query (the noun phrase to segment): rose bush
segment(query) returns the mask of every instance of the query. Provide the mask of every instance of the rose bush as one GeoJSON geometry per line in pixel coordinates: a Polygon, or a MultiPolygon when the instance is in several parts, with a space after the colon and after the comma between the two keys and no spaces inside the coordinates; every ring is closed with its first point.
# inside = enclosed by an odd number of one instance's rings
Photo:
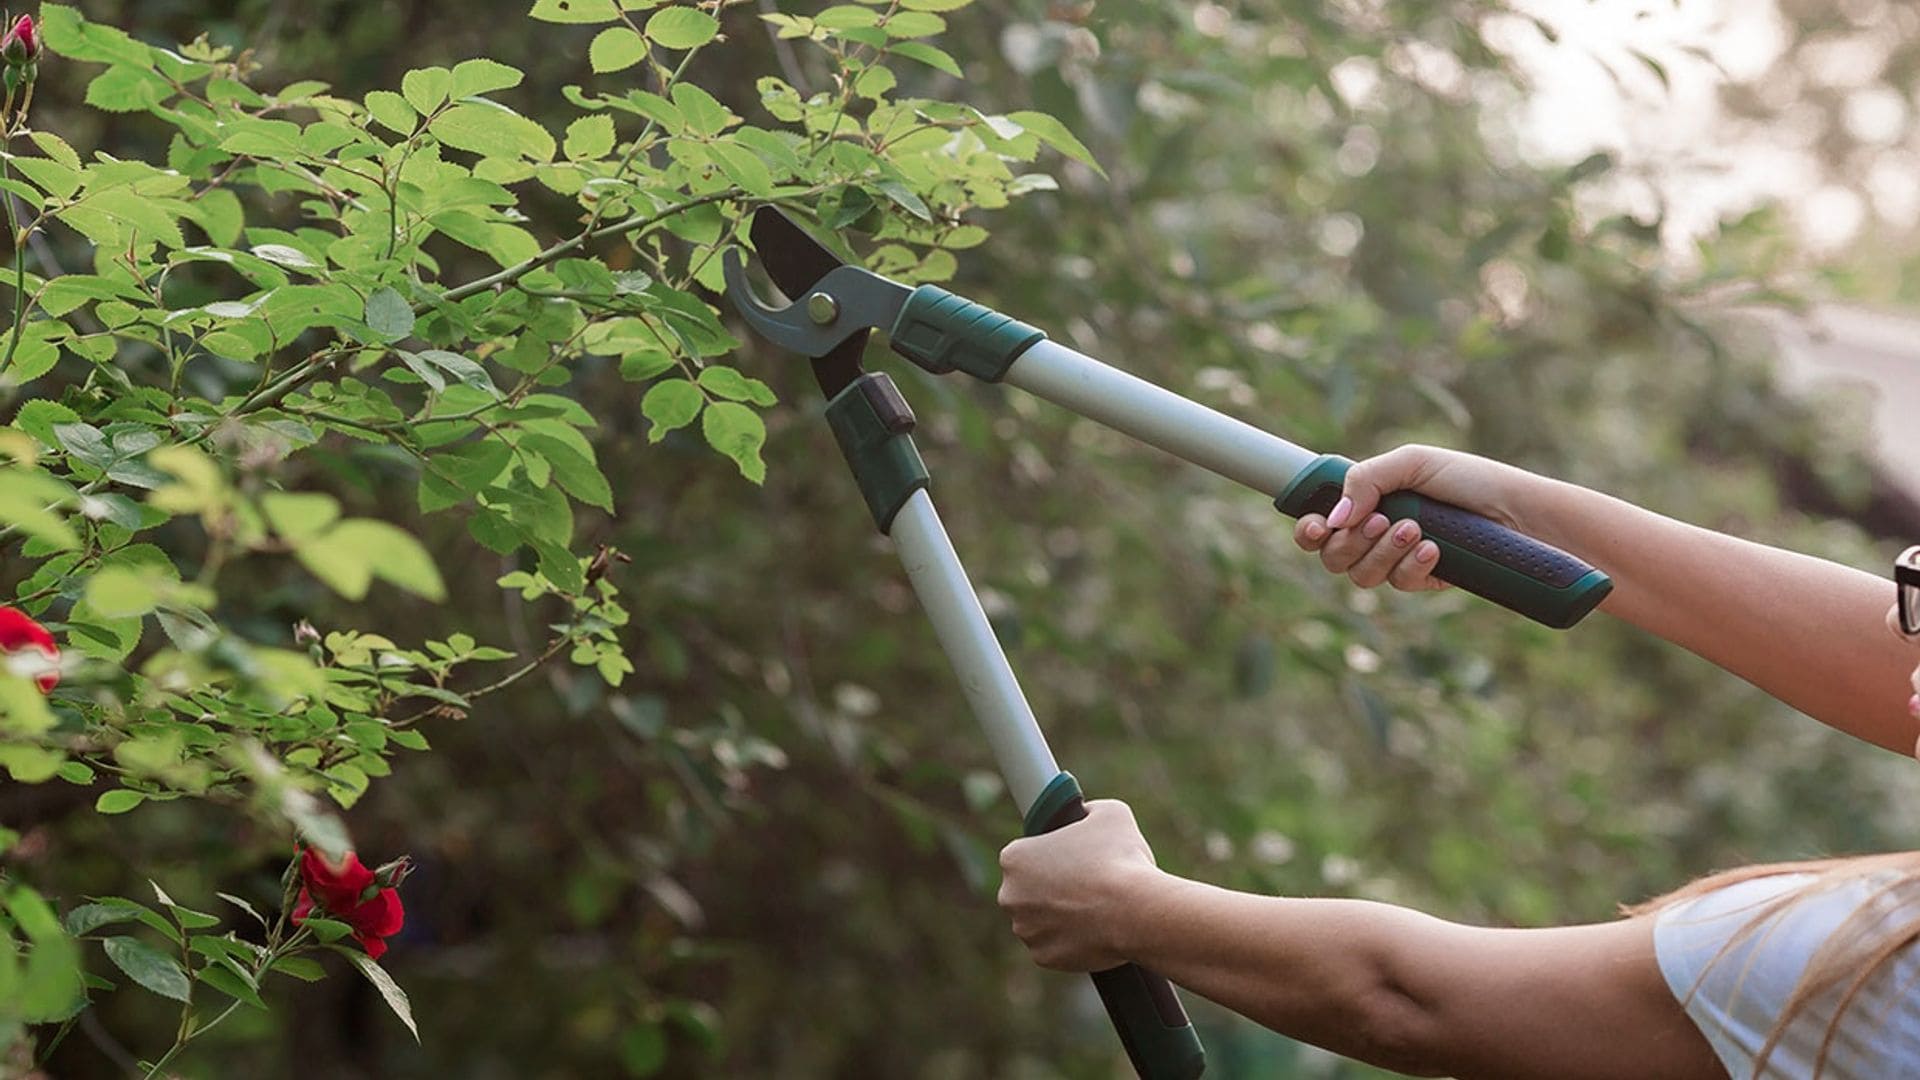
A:
{"type": "Polygon", "coordinates": [[[634,665],[621,554],[580,539],[617,510],[599,455],[611,438],[575,375],[612,371],[632,385],[646,444],[679,455],[702,445],[756,484],[773,389],[727,363],[739,343],[713,306],[720,260],[754,208],[776,203],[834,232],[854,226],[872,241],[853,256],[902,281],[942,280],[985,231],[963,217],[1053,184],[1028,166],[1046,146],[1090,162],[1081,144],[1043,113],[994,114],[904,92],[955,62],[927,40],[965,0],[902,0],[764,17],[784,42],[813,46],[831,75],[830,88],[804,93],[779,76],[760,77],[758,102],[724,103],[689,77],[696,57],[726,45],[725,22],[757,23],[737,0],[675,4],[537,1],[533,19],[589,28],[592,85],[563,88],[573,117],[557,130],[516,108],[523,72],[486,57],[408,71],[397,87],[348,98],[315,80],[265,87],[250,55],[201,40],[162,49],[54,3],[9,29],[0,191],[12,240],[0,392],[20,402],[0,435],[0,538],[24,648],[43,654],[66,641],[66,673],[0,671],[0,764],[18,784],[72,784],[105,816],[168,803],[247,820],[278,844],[301,842],[276,910],[224,891],[232,922],[176,901],[156,882],[152,902],[97,896],[50,921],[51,906],[9,868],[0,967],[0,1041],[54,1045],[115,981],[80,967],[76,942],[97,943],[106,971],[173,1003],[176,1037],[146,1065],[154,1075],[237,1008],[264,1008],[267,977],[318,978],[314,954],[344,955],[412,1028],[407,998],[376,962],[405,917],[395,886],[406,864],[366,870],[341,819],[402,754],[428,752],[428,731],[551,665],[570,663],[615,694],[634,665]],[[525,645],[509,649],[404,625],[284,631],[283,598],[331,592],[345,605],[393,589],[430,603],[491,582],[525,612],[525,645]],[[82,151],[33,116],[33,86],[53,73],[86,80],[85,104],[158,130],[151,159],[82,151]],[[430,546],[379,516],[396,497],[448,522],[430,546]],[[34,246],[49,235],[87,247],[85,266],[63,267],[34,246]],[[524,205],[564,204],[559,234],[537,235],[524,205]],[[474,579],[477,552],[514,568],[474,579]]]}

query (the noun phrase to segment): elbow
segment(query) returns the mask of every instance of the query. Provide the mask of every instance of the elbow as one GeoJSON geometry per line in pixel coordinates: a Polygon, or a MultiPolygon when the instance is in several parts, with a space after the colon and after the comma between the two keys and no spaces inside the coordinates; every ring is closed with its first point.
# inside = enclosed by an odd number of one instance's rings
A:
{"type": "Polygon", "coordinates": [[[1370,1065],[1417,1077],[1444,1077],[1455,1072],[1448,1064],[1454,1057],[1447,1042],[1447,1028],[1434,1011],[1389,980],[1375,982],[1354,996],[1348,1020],[1348,1045],[1335,1049],[1370,1065]]]}

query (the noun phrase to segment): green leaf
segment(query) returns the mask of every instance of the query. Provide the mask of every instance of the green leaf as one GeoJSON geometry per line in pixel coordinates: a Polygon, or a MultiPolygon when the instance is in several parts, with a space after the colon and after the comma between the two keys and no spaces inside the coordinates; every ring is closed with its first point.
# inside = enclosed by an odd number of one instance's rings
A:
{"type": "Polygon", "coordinates": [[[572,24],[590,24],[608,22],[619,18],[621,12],[613,0],[536,0],[530,12],[532,18],[553,23],[572,24]]]}
{"type": "Polygon", "coordinates": [[[229,968],[216,964],[208,964],[196,972],[194,977],[226,995],[250,1006],[265,1011],[267,1007],[255,988],[229,968]]]}
{"type": "Polygon", "coordinates": [[[552,466],[553,478],[574,498],[612,512],[613,508],[610,486],[597,466],[575,448],[554,437],[540,434],[530,434],[520,438],[521,449],[538,455],[552,466]]]}
{"type": "Polygon", "coordinates": [[[129,904],[117,903],[92,903],[76,907],[65,916],[64,923],[68,933],[76,936],[86,934],[102,926],[136,920],[141,909],[129,904]]]}
{"type": "Polygon", "coordinates": [[[255,256],[273,264],[297,270],[307,270],[318,269],[320,265],[299,249],[279,244],[262,244],[253,248],[252,252],[255,256]]]}
{"type": "Polygon", "coordinates": [[[722,365],[713,365],[702,369],[698,379],[699,385],[712,395],[738,401],[748,401],[763,406],[772,406],[778,401],[770,388],[760,380],[745,376],[736,369],[722,365]]]}
{"type": "Polygon", "coordinates": [[[914,11],[896,11],[881,25],[888,37],[899,38],[923,37],[943,33],[947,28],[946,21],[939,16],[928,12],[914,11]]]}
{"type": "Polygon", "coordinates": [[[331,919],[312,917],[308,917],[302,921],[301,925],[312,932],[317,939],[324,943],[337,941],[349,934],[352,928],[348,924],[331,919]]]}
{"type": "Polygon", "coordinates": [[[269,971],[280,972],[302,981],[311,983],[321,980],[325,975],[324,969],[318,962],[306,957],[286,956],[276,959],[270,967],[269,971]]]}
{"type": "Polygon", "coordinates": [[[766,196],[772,191],[773,179],[765,164],[751,151],[728,142],[716,141],[706,147],[713,161],[725,175],[749,195],[766,196]]]}
{"type": "Polygon", "coordinates": [[[700,412],[705,399],[693,383],[683,379],[671,379],[654,384],[642,400],[643,415],[653,423],[647,437],[650,443],[659,442],[670,431],[690,424],[700,412]]]}
{"type": "Polygon", "coordinates": [[[378,991],[385,1002],[419,1042],[419,1034],[411,1012],[410,1003],[406,994],[380,965],[364,953],[339,947],[338,952],[342,952],[378,991]]]}
{"type": "Polygon", "coordinates": [[[276,533],[296,545],[311,537],[318,535],[339,517],[340,511],[337,500],[331,495],[315,493],[268,492],[261,499],[262,510],[276,533]]]}
{"type": "Polygon", "coordinates": [[[384,286],[371,294],[366,301],[365,320],[369,327],[386,342],[398,341],[410,335],[414,329],[415,317],[410,305],[398,291],[389,286],[384,286]]]}
{"type": "Polygon", "coordinates": [[[556,147],[552,136],[539,124],[492,102],[476,101],[457,105],[440,114],[429,125],[429,131],[449,146],[492,158],[528,157],[538,162],[552,161],[556,147]]]}
{"type": "Polygon", "coordinates": [[[525,74],[518,69],[486,58],[475,58],[456,64],[451,73],[451,97],[457,99],[515,87],[521,84],[525,74]]]}
{"type": "Polygon", "coordinates": [[[100,570],[88,580],[85,592],[86,602],[96,611],[111,618],[121,618],[146,614],[157,606],[160,596],[154,576],[123,566],[110,566],[100,570]]]}
{"type": "Polygon", "coordinates": [[[1035,111],[1022,111],[1008,114],[1007,118],[1063,154],[1092,168],[1104,178],[1105,172],[1087,149],[1060,121],[1049,115],[1035,111]]]}
{"type": "Polygon", "coordinates": [[[597,73],[617,72],[637,64],[647,56],[649,45],[645,38],[629,26],[609,27],[596,35],[589,47],[589,57],[592,70],[597,73]]]}
{"type": "Polygon", "coordinates": [[[427,115],[448,99],[453,80],[451,73],[444,68],[436,66],[408,71],[402,78],[402,92],[407,103],[422,115],[427,115]]]}
{"type": "Polygon", "coordinates": [[[445,598],[444,584],[436,565],[419,541],[405,531],[385,522],[368,519],[352,519],[341,522],[323,536],[309,540],[296,548],[296,556],[307,569],[349,600],[363,599],[372,580],[375,576],[436,602],[445,598]]]}
{"type": "Polygon", "coordinates": [[[648,19],[645,28],[646,37],[660,46],[669,49],[690,49],[705,44],[718,34],[719,22],[711,15],[692,7],[664,7],[648,19]]]}
{"type": "MultiPolygon", "coordinates": [[[[402,95],[386,90],[375,90],[366,95],[365,104],[371,116],[382,125],[403,136],[412,135],[419,118],[413,108],[402,95]]],[[[229,145],[228,149],[237,149],[229,145]]]]}
{"type": "Polygon", "coordinates": [[[734,461],[744,477],[757,484],[764,482],[765,466],[759,452],[766,439],[766,431],[760,416],[747,406],[731,402],[718,402],[707,406],[702,417],[703,432],[709,445],[734,461]]]}
{"type": "Polygon", "coordinates": [[[608,154],[615,145],[615,128],[612,118],[604,114],[597,114],[576,119],[567,128],[564,145],[564,153],[568,159],[577,161],[598,158],[608,154]]]}
{"type": "Polygon", "coordinates": [[[671,92],[673,102],[684,119],[687,128],[699,135],[712,135],[720,133],[735,119],[729,110],[705,90],[690,83],[681,82],[674,85],[671,92]]]}
{"type": "Polygon", "coordinates": [[[144,942],[131,937],[115,936],[106,939],[103,943],[106,954],[111,962],[136,983],[154,993],[183,1003],[189,1001],[191,988],[186,974],[177,961],[144,942]]]}

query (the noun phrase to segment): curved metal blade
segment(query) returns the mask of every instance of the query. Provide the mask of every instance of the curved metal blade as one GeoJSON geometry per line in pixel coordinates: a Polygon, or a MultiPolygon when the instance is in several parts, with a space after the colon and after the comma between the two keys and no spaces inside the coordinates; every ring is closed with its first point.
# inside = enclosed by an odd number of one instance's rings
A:
{"type": "Polygon", "coordinates": [[[761,261],[773,283],[791,300],[802,297],[829,273],[844,263],[782,211],[770,206],[757,209],[750,230],[750,236],[761,261]]]}

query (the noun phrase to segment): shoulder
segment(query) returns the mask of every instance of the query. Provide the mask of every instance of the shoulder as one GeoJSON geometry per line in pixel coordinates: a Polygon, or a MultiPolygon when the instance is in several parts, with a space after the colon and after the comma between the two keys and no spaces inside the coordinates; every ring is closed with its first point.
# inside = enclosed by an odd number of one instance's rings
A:
{"type": "MultiPolygon", "coordinates": [[[[1920,921],[1920,888],[1900,888],[1901,875],[1880,873],[1827,877],[1798,873],[1749,879],[1676,904],[1657,914],[1654,932],[1656,958],[1669,987],[1734,1075],[1751,1075],[1754,1059],[1768,1042],[1813,960],[1836,958],[1835,949],[1859,955],[1845,970],[1863,971],[1888,931],[1920,921]]],[[[1920,969],[1920,954],[1908,945],[1865,987],[1836,1036],[1829,1076],[1870,1075],[1888,1063],[1920,1063],[1920,1005],[1900,990],[1920,969]]],[[[1836,1011],[1837,993],[1815,998],[1796,1016],[1769,1058],[1768,1075],[1809,1076],[1836,1011]]]]}

